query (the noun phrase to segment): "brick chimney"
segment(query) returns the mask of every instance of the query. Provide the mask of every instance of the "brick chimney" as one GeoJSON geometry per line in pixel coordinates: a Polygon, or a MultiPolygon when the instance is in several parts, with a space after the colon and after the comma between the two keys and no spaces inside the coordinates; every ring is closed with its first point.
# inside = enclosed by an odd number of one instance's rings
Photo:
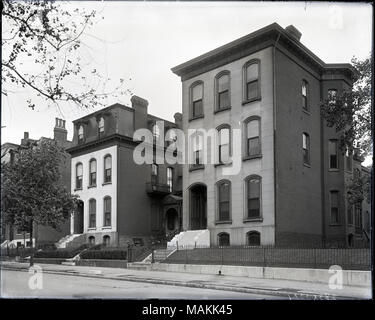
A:
{"type": "Polygon", "coordinates": [[[295,40],[300,41],[302,34],[299,30],[292,25],[290,25],[286,27],[285,30],[289,35],[295,39],[295,40]]]}
{"type": "Polygon", "coordinates": [[[177,127],[177,128],[182,130],[182,114],[178,112],[174,114],[175,123],[177,127]]]}
{"type": "Polygon", "coordinates": [[[142,128],[147,128],[147,119],[148,105],[148,101],[140,97],[133,95],[131,98],[132,107],[134,110],[134,116],[135,114],[134,121],[135,121],[134,126],[135,130],[142,128]]]}
{"type": "Polygon", "coordinates": [[[54,140],[58,142],[59,143],[65,143],[67,140],[67,131],[65,127],[65,125],[66,121],[62,119],[56,118],[55,119],[54,136],[54,140]]]}

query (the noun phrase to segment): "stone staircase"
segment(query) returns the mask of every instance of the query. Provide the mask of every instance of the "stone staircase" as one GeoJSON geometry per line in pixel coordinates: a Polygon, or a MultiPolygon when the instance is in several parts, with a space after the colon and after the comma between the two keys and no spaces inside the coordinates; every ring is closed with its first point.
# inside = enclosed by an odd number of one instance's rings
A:
{"type": "Polygon", "coordinates": [[[202,230],[190,230],[181,232],[175,236],[172,240],[167,243],[167,248],[170,249],[183,248],[188,249],[192,249],[196,247],[210,247],[210,234],[208,229],[204,229],[202,230]]]}
{"type": "Polygon", "coordinates": [[[62,238],[56,243],[55,244],[56,248],[62,248],[75,247],[79,246],[83,244],[85,240],[85,238],[83,234],[71,234],[62,238]]]}
{"type": "MultiPolygon", "coordinates": [[[[136,262],[128,263],[127,267],[128,269],[139,270],[151,270],[152,257],[152,253],[145,258],[145,259],[140,262],[136,262]]],[[[159,262],[163,261],[169,256],[177,249],[173,248],[171,249],[159,249],[154,251],[154,262],[159,262]]]]}

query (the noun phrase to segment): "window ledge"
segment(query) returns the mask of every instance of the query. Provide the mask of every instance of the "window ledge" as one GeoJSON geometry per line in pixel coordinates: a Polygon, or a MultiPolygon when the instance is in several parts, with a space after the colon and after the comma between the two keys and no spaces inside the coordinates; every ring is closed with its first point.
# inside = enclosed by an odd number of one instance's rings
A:
{"type": "Polygon", "coordinates": [[[75,193],[77,191],[82,191],[82,188],[78,188],[74,189],[75,193]]]}
{"type": "Polygon", "coordinates": [[[88,231],[96,231],[96,227],[91,227],[86,230],[88,231]]]}
{"type": "Polygon", "coordinates": [[[194,166],[190,166],[189,169],[190,173],[192,171],[201,170],[205,168],[205,166],[203,165],[192,165],[194,166]]]}
{"type": "Polygon", "coordinates": [[[251,99],[247,100],[243,100],[242,105],[244,105],[248,104],[252,102],[259,101],[261,100],[261,96],[251,99]]]}
{"type": "Polygon", "coordinates": [[[244,224],[245,223],[250,222],[263,222],[263,218],[261,217],[257,218],[247,218],[243,219],[244,224]]]}
{"type": "Polygon", "coordinates": [[[105,226],[100,229],[102,230],[109,230],[113,228],[110,226],[105,226]]]}
{"type": "Polygon", "coordinates": [[[223,108],[219,109],[215,109],[214,112],[214,114],[216,114],[224,111],[231,110],[231,106],[230,106],[223,108]]]}
{"type": "Polygon", "coordinates": [[[304,166],[308,168],[311,168],[311,164],[307,163],[303,163],[303,167],[304,166]]]}
{"type": "Polygon", "coordinates": [[[244,161],[255,159],[259,159],[262,158],[262,154],[257,154],[259,155],[245,156],[241,159],[244,161]]]}
{"type": "Polygon", "coordinates": [[[339,227],[342,225],[339,223],[330,223],[330,226],[333,227],[339,227]]]}
{"type": "Polygon", "coordinates": [[[202,115],[198,116],[189,118],[189,122],[197,119],[201,119],[204,118],[204,115],[202,115]]]}
{"type": "Polygon", "coordinates": [[[226,221],[215,221],[216,226],[218,224],[232,224],[232,220],[228,220],[226,221]]]}
{"type": "Polygon", "coordinates": [[[97,187],[97,185],[91,185],[87,187],[88,189],[97,187]]]}
{"type": "Polygon", "coordinates": [[[231,161],[227,163],[220,163],[214,164],[214,167],[226,166],[230,166],[232,163],[232,161],[231,161]]]}
{"type": "Polygon", "coordinates": [[[101,186],[110,185],[112,184],[112,182],[106,182],[101,184],[103,185],[101,186]]]}
{"type": "Polygon", "coordinates": [[[335,168],[331,168],[327,170],[330,172],[339,172],[340,170],[335,168]]]}

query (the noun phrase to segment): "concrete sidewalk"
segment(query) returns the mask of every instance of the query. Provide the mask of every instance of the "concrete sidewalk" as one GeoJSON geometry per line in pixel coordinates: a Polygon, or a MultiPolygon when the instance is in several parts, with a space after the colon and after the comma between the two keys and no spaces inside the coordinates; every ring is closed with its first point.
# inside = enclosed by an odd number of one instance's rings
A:
{"type": "MultiPolygon", "coordinates": [[[[345,286],[341,289],[330,289],[328,284],[309,283],[300,281],[278,280],[268,280],[245,277],[200,274],[154,271],[131,270],[127,269],[77,266],[56,265],[48,264],[37,264],[42,268],[43,272],[54,274],[60,274],[96,278],[103,278],[115,280],[121,280],[152,283],[158,284],[211,289],[240,292],[278,296],[279,298],[290,299],[320,299],[324,300],[333,299],[370,299],[372,293],[370,287],[363,287],[345,286]]],[[[1,269],[15,270],[27,272],[29,267],[28,263],[24,263],[5,261],[1,263],[1,269]]]]}

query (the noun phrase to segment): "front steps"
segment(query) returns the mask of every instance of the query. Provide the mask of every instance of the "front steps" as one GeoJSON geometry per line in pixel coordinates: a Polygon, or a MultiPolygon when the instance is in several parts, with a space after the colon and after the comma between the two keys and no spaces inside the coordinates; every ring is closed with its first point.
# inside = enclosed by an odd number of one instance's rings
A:
{"type": "Polygon", "coordinates": [[[167,243],[167,249],[179,248],[192,249],[196,247],[210,247],[210,234],[208,229],[201,230],[193,230],[183,231],[176,235],[172,240],[167,243]]]}
{"type": "Polygon", "coordinates": [[[62,238],[56,243],[55,244],[56,248],[64,248],[73,247],[73,246],[77,247],[84,243],[85,239],[85,238],[84,234],[71,234],[62,238]]]}

